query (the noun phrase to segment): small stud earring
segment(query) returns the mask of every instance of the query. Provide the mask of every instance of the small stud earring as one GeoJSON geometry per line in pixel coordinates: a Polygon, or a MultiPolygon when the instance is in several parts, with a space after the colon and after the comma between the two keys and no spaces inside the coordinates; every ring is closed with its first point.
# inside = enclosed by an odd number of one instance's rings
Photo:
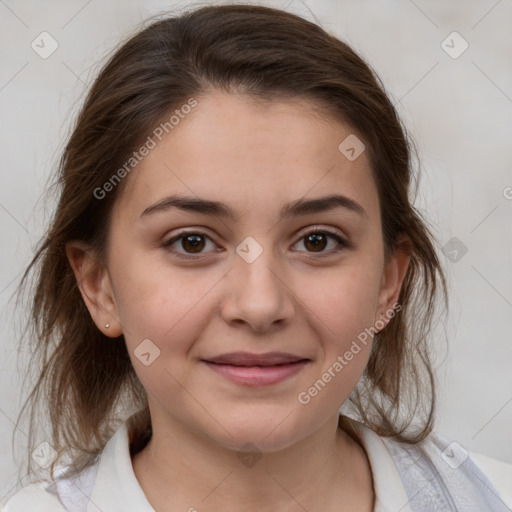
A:
{"type": "Polygon", "coordinates": [[[105,326],[106,329],[107,327],[107,330],[110,326],[110,325],[108,322],[105,326]]]}

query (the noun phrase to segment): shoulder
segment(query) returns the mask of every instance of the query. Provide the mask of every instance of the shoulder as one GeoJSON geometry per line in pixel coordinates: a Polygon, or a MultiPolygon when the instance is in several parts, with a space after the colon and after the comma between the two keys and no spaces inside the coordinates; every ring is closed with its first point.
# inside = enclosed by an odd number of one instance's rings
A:
{"type": "Polygon", "coordinates": [[[41,481],[27,485],[20,490],[12,497],[0,503],[0,512],[25,512],[29,511],[46,512],[65,512],[66,510],[63,505],[59,500],[57,496],[48,491],[49,482],[45,481],[41,481]]]}
{"type": "Polygon", "coordinates": [[[68,478],[64,472],[70,468],[63,467],[58,470],[60,475],[53,480],[41,480],[25,486],[10,498],[0,502],[0,512],[25,512],[29,511],[40,512],[86,512],[88,506],[90,493],[94,485],[98,464],[96,463],[74,476],[68,478]]]}
{"type": "Polygon", "coordinates": [[[391,454],[410,495],[415,493],[420,482],[427,481],[423,491],[418,496],[425,494],[425,504],[435,495],[443,495],[446,503],[454,504],[464,510],[464,503],[471,502],[476,505],[478,510],[507,511],[512,510],[512,465],[481,454],[468,451],[458,443],[433,433],[427,439],[415,445],[411,445],[388,439],[385,442],[391,454]]]}
{"type": "Polygon", "coordinates": [[[474,452],[469,452],[470,457],[491,482],[501,498],[510,509],[512,509],[512,463],[508,463],[474,452]]]}
{"type": "Polygon", "coordinates": [[[114,500],[114,493],[119,501],[123,497],[130,506],[137,481],[134,476],[130,481],[132,485],[126,485],[125,476],[130,474],[131,464],[129,449],[129,438],[126,424],[123,423],[109,440],[102,451],[88,466],[79,472],[75,472],[72,465],[62,466],[56,469],[54,478],[36,481],[24,487],[11,497],[0,502],[0,512],[84,512],[97,509],[94,497],[104,499],[106,495],[114,500]],[[126,490],[131,496],[125,496],[126,490]]]}
{"type": "Polygon", "coordinates": [[[340,427],[349,432],[353,430],[367,453],[374,479],[374,487],[376,495],[376,511],[401,510],[405,512],[424,510],[435,510],[467,512],[512,512],[512,465],[483,455],[468,452],[460,444],[433,433],[419,443],[411,444],[389,437],[379,435],[364,424],[343,414],[340,418],[340,427]]]}

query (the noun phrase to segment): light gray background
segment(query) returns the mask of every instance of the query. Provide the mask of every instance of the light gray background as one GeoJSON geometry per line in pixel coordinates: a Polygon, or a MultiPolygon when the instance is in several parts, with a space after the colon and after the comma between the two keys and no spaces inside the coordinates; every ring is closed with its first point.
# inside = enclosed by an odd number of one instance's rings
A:
{"type": "MultiPolygon", "coordinates": [[[[441,253],[450,280],[450,314],[446,327],[449,345],[446,351],[441,328],[435,341],[440,348],[438,376],[441,387],[437,432],[472,450],[512,463],[512,231],[510,221],[512,217],[512,0],[444,1],[406,0],[370,1],[340,0],[259,2],[305,15],[350,44],[365,57],[381,77],[417,143],[424,171],[417,206],[427,214],[442,245],[455,236],[467,246],[468,251],[456,264],[441,253]],[[470,44],[467,50],[456,59],[448,55],[440,44],[455,30],[470,44]]],[[[51,212],[51,203],[45,213],[42,197],[47,179],[63,145],[74,113],[100,64],[112,48],[145,18],[175,5],[186,6],[197,2],[68,0],[47,2],[0,0],[0,31],[1,187],[0,192],[1,262],[0,287],[1,321],[0,430],[2,444],[0,464],[0,498],[13,492],[16,481],[16,468],[11,452],[11,434],[19,406],[19,383],[25,378],[16,369],[17,343],[13,326],[12,293],[51,212]],[[31,42],[45,30],[57,40],[60,47],[47,59],[43,59],[31,49],[31,42]]],[[[448,44],[460,50],[460,41],[447,39],[448,44]]]]}

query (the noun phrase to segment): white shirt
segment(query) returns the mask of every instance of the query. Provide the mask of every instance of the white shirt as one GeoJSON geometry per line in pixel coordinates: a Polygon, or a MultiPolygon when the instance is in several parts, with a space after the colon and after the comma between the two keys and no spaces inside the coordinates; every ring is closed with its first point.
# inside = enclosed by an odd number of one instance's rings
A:
{"type": "MultiPolygon", "coordinates": [[[[417,511],[498,512],[512,511],[512,465],[472,452],[467,460],[463,458],[468,454],[456,443],[451,443],[432,433],[421,448],[417,445],[409,445],[381,437],[357,421],[346,418],[353,426],[367,454],[371,468],[376,498],[374,512],[413,512],[417,511]]],[[[53,482],[42,481],[31,484],[23,488],[11,498],[0,504],[0,512],[154,512],[135,476],[131,460],[127,427],[125,422],[111,438],[94,464],[75,478],[53,482]]]]}

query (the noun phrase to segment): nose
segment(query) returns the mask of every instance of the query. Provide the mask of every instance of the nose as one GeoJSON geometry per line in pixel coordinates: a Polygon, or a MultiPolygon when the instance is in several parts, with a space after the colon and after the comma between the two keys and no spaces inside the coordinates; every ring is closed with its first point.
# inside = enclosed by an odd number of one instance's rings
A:
{"type": "Polygon", "coordinates": [[[289,323],[294,314],[294,295],[284,273],[272,255],[271,249],[264,249],[258,258],[250,263],[237,255],[234,258],[234,266],[226,277],[226,287],[221,306],[221,315],[228,324],[243,324],[249,326],[252,331],[265,332],[280,328],[289,323]]]}

